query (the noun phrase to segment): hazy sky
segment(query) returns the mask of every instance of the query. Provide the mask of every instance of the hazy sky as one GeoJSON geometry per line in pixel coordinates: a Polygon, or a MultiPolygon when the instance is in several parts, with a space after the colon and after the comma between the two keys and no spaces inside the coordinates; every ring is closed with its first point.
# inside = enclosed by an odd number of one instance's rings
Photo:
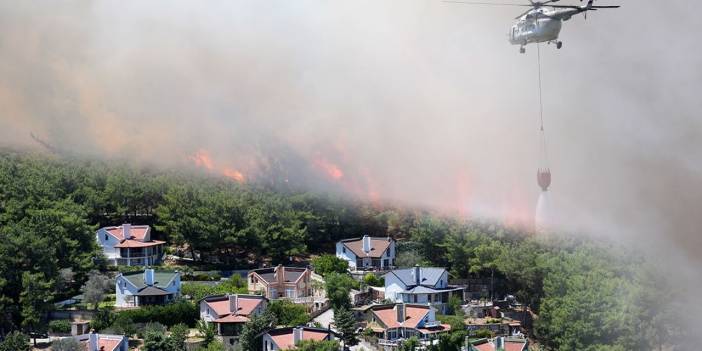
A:
{"type": "MultiPolygon", "coordinates": [[[[454,211],[469,216],[488,216],[516,223],[532,221],[538,193],[535,176],[539,160],[536,46],[530,45],[525,56],[507,42],[507,33],[520,8],[470,6],[430,1],[364,0],[341,1],[238,0],[234,1],[146,1],[0,2],[0,144],[37,148],[30,132],[64,151],[178,165],[188,163],[196,153],[209,155],[218,171],[237,170],[251,181],[263,167],[264,159],[282,148],[296,155],[295,164],[313,169],[358,195],[454,211]]],[[[557,51],[553,45],[542,47],[544,108],[553,181],[548,205],[553,218],[564,228],[601,236],[632,239],[665,255],[696,260],[702,246],[700,206],[702,202],[702,55],[698,48],[699,18],[690,9],[691,1],[631,2],[602,0],[599,4],[622,4],[622,9],[593,12],[585,22],[581,15],[563,25],[564,49],[557,51]]],[[[692,266],[691,277],[699,276],[698,266],[692,266]]]]}

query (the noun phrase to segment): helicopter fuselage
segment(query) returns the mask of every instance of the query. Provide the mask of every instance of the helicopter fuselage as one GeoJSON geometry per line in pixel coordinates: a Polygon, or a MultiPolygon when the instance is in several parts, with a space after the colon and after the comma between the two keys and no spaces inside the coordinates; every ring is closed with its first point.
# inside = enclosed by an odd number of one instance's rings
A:
{"type": "Polygon", "coordinates": [[[562,21],[558,19],[543,17],[541,18],[523,18],[513,25],[509,34],[509,40],[511,44],[523,46],[530,43],[552,42],[558,39],[562,26],[562,21]]]}

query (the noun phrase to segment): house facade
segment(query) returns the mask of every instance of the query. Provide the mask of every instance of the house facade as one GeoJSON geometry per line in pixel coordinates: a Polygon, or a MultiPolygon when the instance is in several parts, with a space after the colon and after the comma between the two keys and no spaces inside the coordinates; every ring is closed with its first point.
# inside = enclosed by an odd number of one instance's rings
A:
{"type": "Polygon", "coordinates": [[[422,305],[415,304],[397,303],[399,304],[377,305],[369,309],[367,313],[368,326],[375,334],[378,338],[378,346],[386,350],[395,350],[403,341],[412,337],[416,337],[421,343],[426,345],[432,340],[437,338],[439,334],[450,331],[450,326],[436,319],[436,309],[428,304],[422,305]]]}
{"type": "Polygon", "coordinates": [[[128,351],[128,338],[123,335],[118,335],[100,334],[93,332],[76,336],[74,337],[76,339],[85,351],[128,351]]]}
{"type": "Polygon", "coordinates": [[[263,335],[262,348],[263,351],[294,350],[299,343],[303,341],[315,341],[334,340],[334,333],[327,329],[298,326],[299,327],[278,328],[270,331],[263,335]]]}
{"type": "Polygon", "coordinates": [[[309,268],[289,267],[279,265],[272,268],[255,269],[249,272],[247,276],[248,290],[251,294],[260,294],[271,300],[282,298],[289,299],[296,303],[314,303],[314,297],[313,286],[311,277],[312,273],[309,268]]]}
{"type": "Polygon", "coordinates": [[[349,265],[349,269],[353,271],[358,270],[385,270],[390,269],[395,265],[396,250],[395,240],[390,237],[371,237],[366,235],[361,238],[348,239],[337,242],[336,247],[336,256],[347,261],[349,265]]]}
{"type": "Polygon", "coordinates": [[[200,319],[208,323],[212,323],[216,326],[217,334],[224,344],[232,346],[237,343],[241,331],[245,323],[249,321],[251,317],[263,313],[267,306],[269,300],[264,297],[259,295],[229,294],[231,295],[224,295],[210,296],[201,300],[199,304],[200,314],[200,319]]]}
{"type": "Polygon", "coordinates": [[[181,288],[180,272],[156,271],[153,269],[147,269],[142,271],[118,275],[115,280],[116,290],[116,307],[137,307],[145,305],[158,305],[172,302],[180,296],[181,288]]]}
{"type": "Polygon", "coordinates": [[[109,263],[113,265],[144,266],[153,265],[159,263],[163,255],[165,242],[151,239],[151,228],[147,225],[138,225],[124,224],[121,226],[100,228],[96,233],[96,239],[109,263]]]}
{"type": "Polygon", "coordinates": [[[447,312],[449,299],[454,296],[458,297],[462,303],[464,300],[464,287],[458,286],[450,286],[448,283],[448,271],[444,268],[416,266],[412,268],[392,270],[384,275],[385,281],[385,286],[384,297],[392,301],[400,303],[407,303],[430,304],[443,314],[447,312]]]}

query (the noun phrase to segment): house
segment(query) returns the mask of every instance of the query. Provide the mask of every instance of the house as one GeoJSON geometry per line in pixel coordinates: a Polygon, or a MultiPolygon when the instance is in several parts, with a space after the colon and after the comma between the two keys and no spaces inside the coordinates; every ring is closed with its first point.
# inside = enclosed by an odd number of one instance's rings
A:
{"type": "Polygon", "coordinates": [[[528,351],[528,341],[523,338],[498,337],[493,339],[482,339],[471,342],[467,351],[528,351]]]}
{"type": "Polygon", "coordinates": [[[417,303],[424,304],[429,303],[436,308],[442,313],[447,313],[449,299],[454,296],[459,298],[461,302],[464,300],[464,288],[459,286],[450,286],[448,283],[448,273],[445,268],[427,267],[422,267],[416,266],[412,268],[392,270],[384,275],[385,281],[385,286],[384,297],[394,302],[417,303]]]}
{"type": "Polygon", "coordinates": [[[271,330],[263,335],[263,351],[294,350],[297,344],[303,341],[315,341],[334,340],[334,333],[327,329],[299,326],[297,327],[279,328],[271,330]]]}
{"type": "Polygon", "coordinates": [[[339,241],[336,245],[336,256],[347,261],[349,266],[350,270],[386,270],[392,268],[395,263],[396,252],[395,247],[395,240],[390,237],[371,237],[366,235],[361,238],[349,239],[339,241]]]}
{"type": "Polygon", "coordinates": [[[136,307],[146,305],[155,305],[168,303],[173,301],[180,296],[181,286],[180,273],[168,271],[156,271],[153,269],[146,269],[143,271],[116,275],[116,307],[136,307]]]}
{"type": "Polygon", "coordinates": [[[369,308],[368,321],[368,326],[375,334],[378,338],[378,345],[387,350],[393,349],[400,345],[402,341],[415,336],[421,343],[426,344],[431,340],[435,338],[438,334],[450,331],[450,325],[442,323],[436,319],[436,309],[428,304],[422,305],[414,304],[398,303],[396,304],[377,305],[369,308]]]}
{"type": "Polygon", "coordinates": [[[279,265],[273,268],[266,268],[253,270],[249,272],[247,277],[248,285],[248,291],[253,294],[258,293],[271,300],[282,298],[286,298],[291,300],[296,303],[307,303],[312,304],[314,301],[314,296],[311,277],[312,273],[309,268],[289,267],[279,265]]]}
{"type": "Polygon", "coordinates": [[[96,233],[96,238],[98,243],[102,248],[103,252],[107,259],[109,264],[116,265],[139,266],[144,266],[153,265],[159,263],[163,254],[165,242],[151,239],[151,228],[147,225],[138,225],[124,224],[121,226],[100,228],[96,233]]]}
{"type": "Polygon", "coordinates": [[[208,323],[212,323],[216,326],[217,334],[221,339],[225,345],[234,345],[237,341],[240,333],[245,323],[249,321],[251,316],[260,315],[267,308],[268,299],[259,295],[230,294],[226,295],[209,296],[199,301],[200,315],[200,319],[208,323]]]}
{"type": "Polygon", "coordinates": [[[88,351],[128,351],[128,338],[123,335],[119,335],[99,334],[94,332],[75,336],[75,338],[82,346],[83,350],[88,351]]]}

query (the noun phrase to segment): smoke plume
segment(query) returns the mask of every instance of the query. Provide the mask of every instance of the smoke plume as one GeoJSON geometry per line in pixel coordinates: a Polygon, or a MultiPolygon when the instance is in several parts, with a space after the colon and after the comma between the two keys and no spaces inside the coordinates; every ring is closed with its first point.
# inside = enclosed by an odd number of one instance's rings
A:
{"type": "MultiPolygon", "coordinates": [[[[469,217],[490,217],[515,225],[532,225],[539,189],[533,178],[539,156],[536,46],[528,46],[525,56],[507,42],[507,33],[519,8],[477,7],[431,1],[240,1],[60,2],[47,6],[32,1],[0,1],[0,144],[26,148],[48,148],[89,156],[129,158],[136,162],[174,166],[196,163],[239,181],[256,181],[275,169],[282,169],[279,181],[304,183],[311,188],[329,182],[362,199],[420,206],[469,217]]],[[[702,216],[698,214],[702,196],[702,122],[701,118],[702,56],[696,47],[699,18],[689,9],[690,1],[670,0],[663,7],[653,2],[624,3],[622,9],[601,11],[565,22],[562,33],[563,49],[542,45],[544,113],[553,181],[549,196],[549,215],[563,230],[622,240],[665,259],[692,291],[699,291],[702,216]]]]}

